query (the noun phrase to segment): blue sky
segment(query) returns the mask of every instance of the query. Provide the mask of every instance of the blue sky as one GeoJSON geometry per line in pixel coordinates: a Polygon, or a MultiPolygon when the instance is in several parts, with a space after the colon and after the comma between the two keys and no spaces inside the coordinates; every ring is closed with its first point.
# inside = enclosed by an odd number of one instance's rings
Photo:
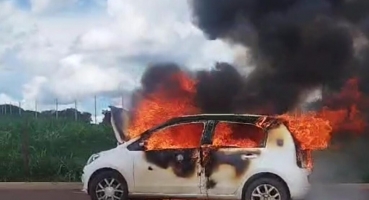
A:
{"type": "Polygon", "coordinates": [[[187,4],[187,0],[102,0],[0,0],[0,67],[0,103],[12,103],[17,105],[21,102],[24,109],[33,109],[37,100],[40,109],[53,109],[56,97],[61,104],[59,108],[71,107],[76,98],[78,102],[78,108],[83,111],[93,112],[94,106],[93,101],[95,94],[98,98],[98,118],[101,119],[101,110],[110,105],[121,106],[121,94],[125,92],[127,101],[131,91],[140,86],[140,76],[150,62],[172,61],[191,69],[210,68],[217,61],[236,62],[235,58],[240,52],[239,47],[233,47],[221,41],[210,41],[206,39],[201,31],[192,24],[190,11],[187,4]]]}

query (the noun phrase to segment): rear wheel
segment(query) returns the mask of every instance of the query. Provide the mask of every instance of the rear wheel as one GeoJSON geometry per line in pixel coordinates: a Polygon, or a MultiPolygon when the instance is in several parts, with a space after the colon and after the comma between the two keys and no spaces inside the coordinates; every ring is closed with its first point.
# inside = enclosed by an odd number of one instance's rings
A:
{"type": "Polygon", "coordinates": [[[246,188],[245,187],[246,190],[244,194],[244,200],[290,200],[290,198],[288,194],[288,188],[280,181],[276,179],[270,178],[262,178],[255,180],[246,188]]]}
{"type": "Polygon", "coordinates": [[[113,171],[106,171],[100,173],[93,178],[89,186],[89,192],[91,199],[92,200],[128,200],[128,191],[127,184],[123,177],[117,172],[113,171]]]}

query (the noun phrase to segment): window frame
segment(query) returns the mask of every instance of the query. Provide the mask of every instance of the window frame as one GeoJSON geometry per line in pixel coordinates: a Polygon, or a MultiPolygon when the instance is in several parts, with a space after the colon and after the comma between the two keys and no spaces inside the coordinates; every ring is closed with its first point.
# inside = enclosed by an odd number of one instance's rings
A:
{"type": "MultiPolygon", "coordinates": [[[[210,144],[208,143],[205,145],[214,145],[213,142],[214,142],[215,132],[216,128],[219,123],[236,124],[250,125],[255,127],[259,129],[263,132],[264,135],[262,143],[256,147],[249,147],[252,148],[257,148],[261,149],[262,148],[266,148],[266,146],[268,138],[268,131],[260,127],[259,127],[252,123],[248,123],[236,121],[230,120],[216,120],[213,126],[210,134],[211,134],[210,138],[211,142],[210,144]]],[[[236,147],[223,147],[226,148],[231,148],[244,149],[248,147],[238,147],[234,146],[236,147]]]]}
{"type": "MultiPolygon", "coordinates": [[[[130,151],[148,151],[141,143],[148,140],[153,134],[161,134],[157,132],[168,128],[177,126],[181,125],[192,124],[203,124],[203,127],[202,132],[200,138],[200,146],[197,148],[200,148],[204,139],[205,135],[207,135],[209,123],[209,120],[196,120],[192,121],[186,121],[168,124],[164,126],[159,126],[159,128],[156,128],[144,133],[135,141],[126,147],[130,151]]],[[[177,150],[177,148],[167,148],[165,149],[158,149],[161,150],[177,150]]],[[[181,149],[185,149],[187,148],[183,148],[181,149]]]]}

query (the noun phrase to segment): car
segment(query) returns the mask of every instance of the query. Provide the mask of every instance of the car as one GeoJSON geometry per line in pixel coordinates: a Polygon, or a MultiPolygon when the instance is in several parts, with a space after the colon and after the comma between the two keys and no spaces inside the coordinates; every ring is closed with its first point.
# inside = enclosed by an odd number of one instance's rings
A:
{"type": "Polygon", "coordinates": [[[128,139],[127,134],[127,112],[121,108],[111,107],[111,120],[115,135],[118,141],[117,147],[91,155],[84,167],[82,175],[83,191],[89,195],[92,200],[110,199],[115,200],[126,200],[130,198],[167,198],[232,199],[255,200],[278,200],[303,199],[310,189],[309,176],[311,172],[301,150],[293,136],[283,122],[272,116],[241,114],[203,114],[174,117],[145,131],[139,136],[128,139]]]}

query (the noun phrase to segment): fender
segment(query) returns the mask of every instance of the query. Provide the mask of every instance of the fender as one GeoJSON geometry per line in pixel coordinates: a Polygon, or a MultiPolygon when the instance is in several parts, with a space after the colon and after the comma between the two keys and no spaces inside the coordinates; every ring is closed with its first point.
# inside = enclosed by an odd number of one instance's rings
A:
{"type": "Polygon", "coordinates": [[[242,195],[244,187],[248,180],[250,180],[250,178],[256,175],[264,173],[268,173],[273,174],[279,177],[286,183],[288,188],[290,188],[290,187],[287,182],[283,172],[281,172],[278,170],[271,168],[259,168],[256,170],[252,171],[249,176],[245,177],[243,182],[242,183],[236,191],[236,196],[240,199],[242,199],[242,195]]]}

